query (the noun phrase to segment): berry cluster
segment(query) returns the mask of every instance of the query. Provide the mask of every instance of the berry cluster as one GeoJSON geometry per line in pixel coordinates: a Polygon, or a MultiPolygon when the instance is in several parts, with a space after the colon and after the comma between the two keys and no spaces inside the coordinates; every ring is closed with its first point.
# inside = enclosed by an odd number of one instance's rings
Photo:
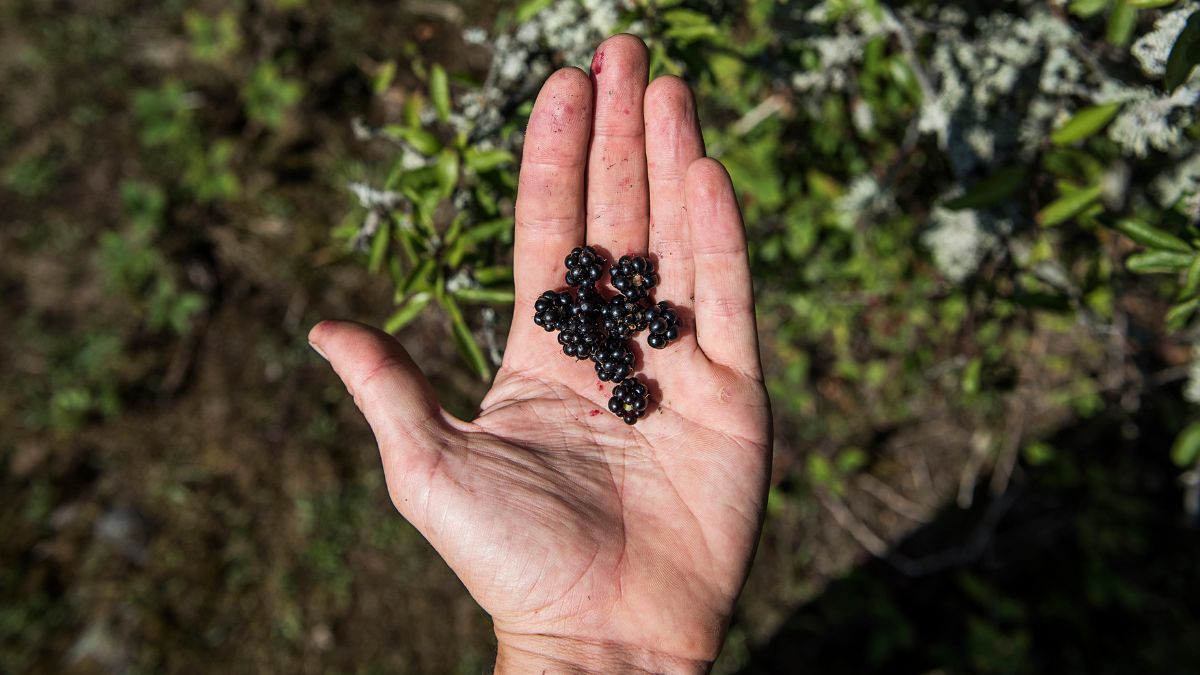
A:
{"type": "Polygon", "coordinates": [[[575,292],[546,290],[535,302],[534,323],[548,332],[555,332],[564,354],[582,360],[590,359],[600,380],[616,384],[608,408],[629,425],[645,415],[648,403],[648,389],[634,374],[636,359],[627,341],[648,328],[647,344],[660,350],[679,337],[678,317],[666,302],[653,303],[650,296],[658,281],[653,263],[641,256],[622,256],[610,269],[611,282],[618,294],[606,300],[597,288],[607,261],[589,246],[574,248],[566,258],[566,282],[575,292]]]}

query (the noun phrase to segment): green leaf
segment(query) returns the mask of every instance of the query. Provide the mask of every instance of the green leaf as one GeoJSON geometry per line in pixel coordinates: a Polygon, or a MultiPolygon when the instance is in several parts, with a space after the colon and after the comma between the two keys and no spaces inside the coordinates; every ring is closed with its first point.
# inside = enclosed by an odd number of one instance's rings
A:
{"type": "Polygon", "coordinates": [[[376,73],[373,83],[373,90],[376,95],[382,94],[392,85],[397,71],[397,63],[393,60],[389,60],[382,64],[376,73]]]}
{"type": "Polygon", "coordinates": [[[1022,450],[1022,455],[1027,463],[1033,466],[1037,466],[1045,464],[1051,461],[1055,458],[1056,453],[1053,447],[1047,443],[1040,441],[1034,441],[1025,446],[1022,450]]]}
{"type": "Polygon", "coordinates": [[[1136,28],[1137,16],[1137,10],[1129,4],[1127,0],[1119,0],[1110,13],[1107,26],[1106,37],[1111,44],[1122,47],[1128,44],[1131,39],[1136,28]]]}
{"type": "Polygon", "coordinates": [[[1045,227],[1050,227],[1066,221],[1080,214],[1099,200],[1102,195],[1102,188],[1099,184],[1090,187],[1081,189],[1066,195],[1053,202],[1038,212],[1035,218],[1037,223],[1045,227]]]}
{"type": "Polygon", "coordinates": [[[982,378],[982,360],[977,357],[970,361],[964,371],[962,379],[962,389],[965,394],[972,395],[979,392],[982,378]]]}
{"type": "Polygon", "coordinates": [[[1165,85],[1168,90],[1175,90],[1188,80],[1193,69],[1200,61],[1200,9],[1191,14],[1183,30],[1177,38],[1168,58],[1165,76],[1165,85]]]}
{"type": "Polygon", "coordinates": [[[1051,135],[1051,140],[1055,145],[1062,146],[1069,145],[1089,138],[1104,128],[1120,110],[1122,104],[1117,102],[1085,108],[1079,111],[1051,135]]]}
{"type": "Polygon", "coordinates": [[[436,168],[440,199],[445,199],[453,193],[458,184],[460,160],[458,152],[448,149],[441,153],[436,164],[436,168]]]}
{"type": "Polygon", "coordinates": [[[400,142],[408,145],[418,152],[428,157],[438,154],[443,149],[443,144],[436,136],[425,129],[398,125],[386,125],[382,130],[384,134],[400,142]]]}
{"type": "Polygon", "coordinates": [[[1178,467],[1185,468],[1195,465],[1200,458],[1200,422],[1194,422],[1184,429],[1175,440],[1171,452],[1171,459],[1178,467]]]}
{"type": "Polygon", "coordinates": [[[514,223],[513,217],[506,217],[476,225],[466,230],[462,235],[462,239],[465,243],[472,244],[476,244],[499,238],[503,235],[512,231],[514,223]]]}
{"type": "Polygon", "coordinates": [[[1137,9],[1155,9],[1168,6],[1178,2],[1178,0],[1126,0],[1129,5],[1137,9]]]}
{"type": "Polygon", "coordinates": [[[446,72],[440,64],[434,64],[431,69],[429,82],[430,96],[440,120],[444,122],[448,121],[451,108],[449,84],[446,72]]]}
{"type": "Polygon", "coordinates": [[[814,454],[809,456],[807,467],[809,478],[812,484],[828,489],[836,493],[840,493],[840,481],[837,476],[832,464],[824,455],[814,454]]]}
{"type": "Polygon", "coordinates": [[[422,288],[427,285],[429,276],[433,270],[435,264],[434,260],[430,258],[426,258],[412,268],[408,274],[397,287],[396,292],[399,297],[403,297],[418,288],[422,288]]]}
{"type": "Polygon", "coordinates": [[[381,218],[378,229],[372,238],[369,256],[368,270],[372,274],[377,273],[381,268],[389,247],[389,243],[391,230],[391,224],[386,218],[381,218]]]}
{"type": "Polygon", "coordinates": [[[1169,251],[1188,254],[1194,253],[1194,249],[1181,239],[1170,233],[1137,219],[1131,218],[1122,218],[1110,224],[1112,228],[1124,234],[1137,243],[1154,250],[1169,251]]]}
{"type": "Polygon", "coordinates": [[[1194,261],[1194,256],[1180,253],[1165,251],[1151,251],[1132,255],[1126,261],[1126,267],[1131,271],[1138,274],[1175,273],[1181,272],[1189,268],[1194,261]]]}
{"type": "Polygon", "coordinates": [[[1188,269],[1184,285],[1180,293],[1179,299],[1187,299],[1196,296],[1200,293],[1200,256],[1197,256],[1192,262],[1188,269]]]}
{"type": "Polygon", "coordinates": [[[467,303],[486,304],[512,304],[514,301],[514,294],[512,290],[479,288],[462,288],[453,293],[455,298],[467,303]]]}
{"type": "Polygon", "coordinates": [[[971,186],[964,194],[946,202],[943,207],[952,210],[959,210],[985,208],[1000,204],[1014,194],[1024,182],[1026,174],[1026,168],[1019,166],[1014,166],[1001,169],[984,179],[971,186]]]}
{"type": "Polygon", "coordinates": [[[519,24],[526,22],[548,7],[554,0],[527,0],[516,9],[514,16],[514,21],[519,24]]]}
{"type": "Polygon", "coordinates": [[[1166,315],[1165,322],[1169,331],[1178,331],[1183,329],[1188,323],[1195,311],[1200,300],[1193,299],[1174,305],[1168,311],[1166,315]]]}
{"type": "Polygon", "coordinates": [[[856,472],[863,467],[869,462],[869,457],[866,452],[859,448],[848,448],[839,453],[834,460],[838,471],[844,475],[856,472]]]}
{"type": "Polygon", "coordinates": [[[666,27],[664,35],[667,39],[684,43],[706,38],[718,38],[721,34],[720,29],[714,24],[709,15],[702,12],[684,8],[678,8],[663,12],[662,19],[666,27]]]}
{"type": "Polygon", "coordinates": [[[456,343],[463,356],[476,374],[483,380],[489,379],[491,375],[490,367],[455,301],[449,297],[443,297],[438,300],[451,320],[452,330],[456,343]]]}
{"type": "Polygon", "coordinates": [[[474,148],[468,148],[464,154],[465,165],[472,170],[478,172],[485,172],[511,163],[516,159],[509,151],[500,149],[486,150],[478,150],[474,148]]]}
{"type": "Polygon", "coordinates": [[[418,317],[423,310],[429,305],[432,299],[432,295],[426,291],[414,295],[386,321],[384,328],[387,333],[395,333],[418,317]]]}
{"type": "Polygon", "coordinates": [[[1072,0],[1069,6],[1069,11],[1073,14],[1082,18],[1089,18],[1098,14],[1106,10],[1111,3],[1111,0],[1072,0]]]}
{"type": "MultiPolygon", "coordinates": [[[[443,238],[444,242],[452,244],[458,240],[463,230],[468,214],[464,211],[459,213],[454,217],[443,238]]],[[[451,267],[457,267],[457,264],[451,264],[451,267]]]]}
{"type": "Polygon", "coordinates": [[[511,266],[505,265],[499,265],[475,270],[474,276],[477,281],[485,286],[504,282],[509,283],[513,282],[513,271],[511,266]]]}

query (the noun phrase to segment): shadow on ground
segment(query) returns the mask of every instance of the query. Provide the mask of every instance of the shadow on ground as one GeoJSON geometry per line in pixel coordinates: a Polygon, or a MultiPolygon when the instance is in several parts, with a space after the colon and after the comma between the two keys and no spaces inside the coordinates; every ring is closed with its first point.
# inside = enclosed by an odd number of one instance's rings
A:
{"type": "MultiPolygon", "coordinates": [[[[1051,442],[1059,451],[1053,460],[1030,470],[998,501],[980,496],[970,511],[949,504],[929,523],[893,547],[887,560],[874,559],[829,585],[816,599],[796,609],[769,640],[753,649],[742,673],[1074,673],[1191,673],[1200,661],[1200,539],[1183,514],[1176,470],[1167,462],[1168,437],[1127,438],[1123,429],[1158,429],[1153,419],[1128,420],[1112,414],[1061,431],[1051,442]]],[[[1139,417],[1154,417],[1150,409],[1139,417]]]]}

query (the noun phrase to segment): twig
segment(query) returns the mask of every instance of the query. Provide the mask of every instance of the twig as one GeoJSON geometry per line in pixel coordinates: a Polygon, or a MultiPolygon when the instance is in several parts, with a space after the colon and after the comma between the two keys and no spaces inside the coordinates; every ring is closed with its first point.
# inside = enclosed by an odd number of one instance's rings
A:
{"type": "Polygon", "coordinates": [[[745,114],[729,128],[736,136],[745,136],[770,117],[787,109],[788,105],[786,98],[779,94],[773,94],[761,102],[745,114]]]}
{"type": "Polygon", "coordinates": [[[928,522],[931,509],[923,506],[907,498],[876,477],[868,473],[863,473],[857,479],[858,486],[865,492],[876,498],[896,513],[910,520],[922,524],[928,522]]]}
{"type": "Polygon", "coordinates": [[[960,476],[956,502],[960,508],[965,509],[970,508],[973,503],[976,483],[985,461],[991,441],[990,433],[977,433],[972,440],[971,454],[960,476]]]}
{"type": "Polygon", "coordinates": [[[830,513],[836,522],[857,541],[859,545],[877,558],[885,558],[888,551],[888,543],[876,534],[856,516],[849,509],[840,499],[822,489],[816,489],[815,493],[821,503],[830,513]]]}
{"type": "Polygon", "coordinates": [[[982,518],[980,524],[963,545],[918,558],[913,558],[894,552],[889,552],[889,544],[858,518],[841,499],[823,490],[816,490],[815,494],[822,505],[829,511],[836,521],[862,548],[875,557],[885,561],[902,574],[911,578],[917,578],[940,572],[949,568],[966,564],[978,559],[990,546],[999,522],[1015,503],[1020,490],[1010,490],[989,505],[982,518]]]}
{"type": "Polygon", "coordinates": [[[914,484],[920,493],[925,495],[929,495],[936,501],[937,494],[935,483],[928,459],[923,446],[917,450],[917,460],[910,470],[914,484]]]}
{"type": "Polygon", "coordinates": [[[1027,384],[1034,378],[1030,370],[1033,364],[1040,364],[1047,348],[1046,339],[1035,337],[1031,356],[1021,368],[1018,384],[1009,400],[1010,413],[1002,449],[996,461],[990,484],[990,491],[993,496],[998,496],[1006,490],[1016,465],[1022,441],[1024,437],[1032,398],[1022,385],[1027,384]]]}
{"type": "Polygon", "coordinates": [[[906,25],[898,16],[885,6],[880,5],[880,8],[884,17],[885,24],[898,38],[901,48],[908,60],[925,101],[930,102],[936,99],[936,92],[928,75],[925,70],[915,47],[911,34],[906,25]]]}

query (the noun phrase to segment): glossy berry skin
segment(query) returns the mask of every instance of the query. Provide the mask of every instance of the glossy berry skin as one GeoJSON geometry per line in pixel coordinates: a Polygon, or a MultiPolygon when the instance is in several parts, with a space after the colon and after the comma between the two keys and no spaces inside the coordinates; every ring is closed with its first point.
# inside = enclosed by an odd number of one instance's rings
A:
{"type": "Polygon", "coordinates": [[[602,313],[607,303],[595,288],[586,286],[578,289],[574,300],[570,307],[570,316],[584,317],[591,321],[598,323],[602,320],[602,313]]]}
{"type": "Polygon", "coordinates": [[[584,316],[574,316],[566,321],[558,336],[558,341],[566,355],[581,360],[589,359],[600,347],[604,341],[605,336],[597,320],[584,316]]]}
{"type": "Polygon", "coordinates": [[[666,302],[659,302],[654,306],[644,309],[641,317],[649,331],[647,342],[650,347],[657,349],[662,349],[679,337],[678,317],[666,302]]]}
{"type": "Polygon", "coordinates": [[[535,307],[534,323],[548,332],[560,330],[573,313],[573,302],[570,293],[564,292],[546,291],[535,302],[535,307]]]}
{"type": "Polygon", "coordinates": [[[634,376],[613,387],[613,394],[608,403],[609,410],[618,416],[627,424],[632,425],[645,415],[648,402],[648,391],[645,385],[634,376]]]}
{"type": "Polygon", "coordinates": [[[611,270],[611,279],[613,287],[620,293],[630,300],[636,301],[647,297],[658,281],[653,264],[646,258],[639,256],[622,256],[613,266],[611,270]]]}
{"type": "Polygon", "coordinates": [[[635,357],[624,340],[613,338],[608,338],[591,357],[598,377],[602,381],[607,381],[619,383],[631,376],[635,365],[635,357]]]}
{"type": "Polygon", "coordinates": [[[593,288],[603,275],[606,260],[589,246],[574,248],[564,261],[567,269],[566,282],[571,287],[584,287],[593,288]]]}
{"type": "Polygon", "coordinates": [[[627,339],[646,328],[646,323],[643,317],[645,309],[635,301],[624,296],[618,295],[611,299],[604,308],[602,315],[604,328],[613,338],[627,339]]]}

